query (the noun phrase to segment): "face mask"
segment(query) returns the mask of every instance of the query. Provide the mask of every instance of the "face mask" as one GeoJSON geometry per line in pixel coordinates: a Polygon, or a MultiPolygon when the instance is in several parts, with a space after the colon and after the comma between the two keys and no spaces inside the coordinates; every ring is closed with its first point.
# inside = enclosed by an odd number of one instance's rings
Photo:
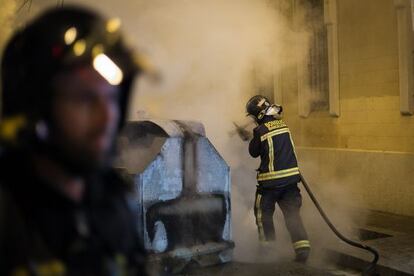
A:
{"type": "Polygon", "coordinates": [[[268,108],[267,109],[265,115],[272,116],[277,116],[281,117],[282,107],[278,105],[272,104],[274,105],[272,105],[268,108]]]}

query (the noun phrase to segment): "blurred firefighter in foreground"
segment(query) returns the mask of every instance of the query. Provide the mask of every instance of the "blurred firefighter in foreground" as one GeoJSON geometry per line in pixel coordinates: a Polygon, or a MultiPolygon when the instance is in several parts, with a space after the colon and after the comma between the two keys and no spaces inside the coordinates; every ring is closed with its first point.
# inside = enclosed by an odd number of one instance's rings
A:
{"type": "Polygon", "coordinates": [[[273,220],[276,201],[280,207],[285,218],[286,226],[290,234],[293,245],[296,255],[296,261],[302,262],[306,262],[310,251],[310,244],[300,216],[300,209],[302,202],[301,194],[297,184],[300,180],[300,174],[295,153],[294,146],[289,129],[282,119],[282,107],[277,105],[271,104],[268,99],[260,95],[256,95],[249,100],[246,105],[246,110],[248,114],[254,118],[258,125],[253,131],[253,138],[249,144],[249,152],[251,156],[255,158],[260,156],[261,162],[257,176],[258,183],[254,208],[260,242],[266,242],[275,241],[275,232],[273,220]]]}
{"type": "Polygon", "coordinates": [[[114,150],[114,140],[124,121],[132,81],[142,68],[124,43],[119,28],[119,20],[114,19],[108,20],[89,10],[75,7],[48,10],[14,35],[6,47],[2,62],[2,119],[0,127],[1,148],[0,165],[0,275],[145,275],[144,259],[145,255],[136,230],[136,219],[127,200],[130,188],[110,166],[114,150]]]}

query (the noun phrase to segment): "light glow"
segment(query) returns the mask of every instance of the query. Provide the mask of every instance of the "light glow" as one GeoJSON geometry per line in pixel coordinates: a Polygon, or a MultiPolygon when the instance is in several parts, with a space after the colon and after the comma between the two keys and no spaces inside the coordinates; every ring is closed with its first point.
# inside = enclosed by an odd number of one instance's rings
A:
{"type": "Polygon", "coordinates": [[[78,40],[75,44],[74,43],[73,50],[76,56],[80,56],[85,52],[86,48],[86,44],[85,40],[81,39],[82,40],[78,40]]]}
{"type": "Polygon", "coordinates": [[[104,52],[104,48],[102,44],[96,44],[92,49],[92,54],[93,56],[97,56],[102,53],[104,52]]]}
{"type": "Polygon", "coordinates": [[[107,32],[112,33],[116,32],[120,27],[121,26],[121,22],[119,18],[112,18],[108,20],[106,24],[106,28],[107,32]]]}
{"type": "Polygon", "coordinates": [[[121,70],[109,57],[104,54],[99,54],[94,58],[93,62],[93,66],[95,70],[111,84],[114,85],[118,85],[122,82],[123,78],[123,74],[121,70]]]}
{"type": "Polygon", "coordinates": [[[77,29],[75,27],[71,27],[65,32],[64,36],[64,40],[67,45],[68,45],[72,44],[75,40],[77,36],[77,29]]]}

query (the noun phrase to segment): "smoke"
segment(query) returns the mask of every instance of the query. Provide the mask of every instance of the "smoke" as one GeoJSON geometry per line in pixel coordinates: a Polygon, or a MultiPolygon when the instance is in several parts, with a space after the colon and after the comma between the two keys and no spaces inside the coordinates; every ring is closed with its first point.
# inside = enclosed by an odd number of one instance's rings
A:
{"type": "Polygon", "coordinates": [[[151,57],[162,71],[164,78],[163,86],[152,89],[147,87],[134,104],[134,111],[141,108],[146,109],[150,114],[154,113],[166,117],[179,117],[185,119],[203,119],[207,122],[215,121],[211,118],[218,118],[222,121],[233,118],[235,111],[243,110],[244,101],[243,96],[251,95],[255,91],[247,91],[249,81],[248,74],[256,64],[257,70],[262,69],[272,70],[271,65],[278,63],[275,53],[280,46],[275,47],[277,38],[283,28],[279,24],[274,10],[267,6],[265,1],[202,1],[152,1],[137,17],[136,28],[134,37],[138,37],[137,43],[144,44],[151,57]]]}
{"type": "MultiPolygon", "coordinates": [[[[306,56],[307,50],[306,41],[309,34],[294,32],[291,27],[292,23],[272,1],[260,0],[216,0],[204,1],[182,0],[171,1],[161,0],[136,1],[118,14],[124,22],[125,32],[130,36],[130,40],[148,55],[163,76],[163,82],[156,87],[142,79],[136,86],[136,96],[131,103],[130,118],[135,119],[144,113],[150,117],[199,121],[203,123],[209,138],[232,168],[232,200],[233,238],[236,244],[235,259],[254,262],[263,260],[260,255],[258,238],[253,209],[256,185],[255,170],[259,163],[247,154],[247,145],[237,137],[228,134],[234,129],[232,121],[245,122],[245,102],[252,96],[259,93],[258,88],[271,84],[280,71],[295,64],[306,56]]],[[[268,256],[272,260],[293,253],[280,212],[277,224],[278,238],[277,254],[268,256]]]]}
{"type": "MultiPolygon", "coordinates": [[[[164,82],[159,86],[151,86],[144,82],[138,83],[137,96],[132,103],[130,118],[138,118],[137,112],[143,110],[151,117],[200,121],[205,125],[207,135],[232,168],[232,196],[233,238],[236,244],[235,259],[246,261],[260,261],[258,238],[253,209],[256,182],[255,171],[259,163],[248,155],[246,145],[236,136],[228,135],[233,129],[232,121],[242,122],[246,120],[244,107],[248,98],[258,93],[255,89],[263,83],[272,82],[279,71],[288,66],[292,66],[306,55],[306,33],[299,34],[291,30],[289,20],[267,1],[234,0],[190,1],[186,0],[172,1],[155,0],[150,2],[142,2],[137,9],[124,17],[128,19],[134,18],[133,28],[127,31],[139,46],[144,49],[161,71],[164,82]]],[[[291,246],[282,222],[278,222],[278,237],[279,243],[277,256],[268,256],[274,259],[285,254],[292,254],[291,246]],[[282,246],[284,241],[288,241],[286,246],[282,246]]],[[[126,26],[132,26],[127,20],[126,26]]]]}
{"type": "MultiPolygon", "coordinates": [[[[247,152],[247,145],[235,136],[228,135],[233,129],[232,121],[245,122],[244,106],[248,98],[258,93],[256,89],[264,83],[272,82],[284,69],[301,64],[307,64],[310,32],[299,32],[300,26],[292,31],[292,22],[287,13],[264,0],[260,1],[237,0],[187,1],[183,0],[171,1],[156,0],[151,2],[142,2],[137,9],[125,15],[127,32],[146,52],[162,72],[164,82],[159,86],[152,86],[144,82],[138,83],[136,97],[132,103],[130,117],[135,120],[142,111],[152,117],[200,121],[205,125],[207,135],[232,168],[232,198],[233,238],[236,243],[235,260],[254,262],[286,258],[291,259],[294,254],[281,212],[277,209],[275,220],[277,241],[275,253],[263,258],[260,253],[257,230],[253,210],[256,181],[254,168],[257,168],[259,160],[252,159],[247,152]]],[[[346,188],[338,186],[338,177],[328,178],[321,184],[316,177],[310,182],[318,184],[315,192],[330,216],[345,234],[352,233],[352,212],[345,207],[351,198],[346,188]]],[[[320,248],[336,243],[336,239],[324,223],[306,194],[302,193],[304,200],[302,216],[313,246],[314,261],[318,262],[321,256],[320,248]]],[[[297,25],[302,25],[306,18],[305,11],[297,10],[297,25]]],[[[309,172],[316,172],[322,168],[312,167],[312,162],[303,164],[309,172]]]]}
{"type": "MultiPolygon", "coordinates": [[[[301,172],[324,211],[336,228],[346,237],[351,239],[357,241],[357,237],[355,225],[357,220],[360,220],[364,214],[357,212],[355,208],[350,208],[351,205],[355,203],[355,195],[350,192],[349,185],[353,180],[351,175],[345,178],[330,173],[317,163],[312,161],[315,155],[307,154],[299,149],[298,156],[299,154],[301,172]]],[[[313,265],[317,266],[322,264],[325,267],[333,265],[328,262],[332,257],[329,252],[325,251],[326,248],[336,248],[344,246],[324,221],[314,205],[311,201],[304,188],[301,188],[303,200],[303,204],[301,212],[304,223],[310,238],[312,248],[312,252],[310,260],[313,265]]]]}

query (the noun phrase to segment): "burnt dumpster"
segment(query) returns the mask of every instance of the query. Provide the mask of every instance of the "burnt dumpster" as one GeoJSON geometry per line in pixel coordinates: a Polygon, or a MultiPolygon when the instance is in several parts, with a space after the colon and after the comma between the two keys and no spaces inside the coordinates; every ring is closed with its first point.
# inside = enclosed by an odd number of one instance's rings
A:
{"type": "Polygon", "coordinates": [[[189,263],[196,263],[203,266],[231,261],[234,244],[231,240],[230,170],[228,166],[207,138],[203,126],[199,123],[184,121],[176,121],[148,120],[129,122],[126,126],[120,138],[120,146],[121,150],[116,165],[125,169],[132,178],[137,192],[136,204],[141,226],[140,231],[145,247],[151,254],[152,261],[161,263],[170,269],[177,271],[189,263]]]}

